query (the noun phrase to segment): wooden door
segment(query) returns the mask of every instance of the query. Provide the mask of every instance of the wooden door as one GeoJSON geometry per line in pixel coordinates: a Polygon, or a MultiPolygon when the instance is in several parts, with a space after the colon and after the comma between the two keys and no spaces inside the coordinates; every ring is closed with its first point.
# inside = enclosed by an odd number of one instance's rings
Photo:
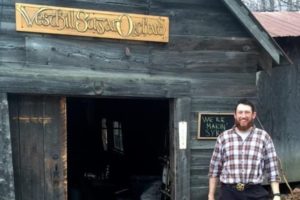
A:
{"type": "Polygon", "coordinates": [[[11,95],[9,98],[9,109],[11,130],[14,168],[16,200],[67,200],[67,179],[66,175],[67,170],[66,143],[66,103],[65,98],[60,97],[48,96],[11,95]]]}

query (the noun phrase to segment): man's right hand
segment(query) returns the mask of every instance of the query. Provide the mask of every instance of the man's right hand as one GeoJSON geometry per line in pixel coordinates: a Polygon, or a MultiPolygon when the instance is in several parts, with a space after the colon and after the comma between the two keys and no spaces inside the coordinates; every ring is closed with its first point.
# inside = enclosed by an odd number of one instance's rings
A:
{"type": "Polygon", "coordinates": [[[208,200],[215,200],[215,194],[218,182],[218,178],[216,177],[210,177],[209,180],[209,189],[208,196],[208,200]]]}
{"type": "Polygon", "coordinates": [[[208,195],[208,200],[215,200],[214,195],[208,195]]]}

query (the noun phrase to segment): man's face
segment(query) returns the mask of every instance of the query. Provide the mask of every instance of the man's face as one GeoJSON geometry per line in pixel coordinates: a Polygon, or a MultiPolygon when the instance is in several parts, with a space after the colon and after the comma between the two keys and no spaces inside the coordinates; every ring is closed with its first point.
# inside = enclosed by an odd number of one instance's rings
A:
{"type": "Polygon", "coordinates": [[[253,112],[251,106],[243,104],[239,104],[237,107],[236,111],[234,115],[235,120],[235,124],[238,129],[242,131],[246,131],[247,130],[252,126],[253,126],[253,122],[256,116],[256,112],[253,112]]]}

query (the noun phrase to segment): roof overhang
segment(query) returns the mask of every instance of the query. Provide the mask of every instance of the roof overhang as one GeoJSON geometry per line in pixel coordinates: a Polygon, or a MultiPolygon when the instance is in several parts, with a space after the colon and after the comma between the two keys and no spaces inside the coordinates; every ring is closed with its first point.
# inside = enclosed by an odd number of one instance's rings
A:
{"type": "Polygon", "coordinates": [[[224,3],[229,9],[238,19],[245,27],[257,41],[273,59],[277,65],[280,65],[283,61],[284,60],[291,64],[292,64],[292,62],[278,44],[268,33],[253,15],[251,12],[244,4],[241,0],[222,0],[224,3]]]}

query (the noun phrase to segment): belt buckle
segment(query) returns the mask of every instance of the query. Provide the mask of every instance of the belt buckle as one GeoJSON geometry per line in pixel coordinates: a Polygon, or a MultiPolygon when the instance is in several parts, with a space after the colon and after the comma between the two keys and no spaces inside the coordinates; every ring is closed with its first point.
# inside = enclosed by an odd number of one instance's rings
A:
{"type": "Polygon", "coordinates": [[[241,183],[237,183],[235,187],[236,189],[236,190],[240,191],[244,191],[245,187],[245,184],[241,183]]]}

